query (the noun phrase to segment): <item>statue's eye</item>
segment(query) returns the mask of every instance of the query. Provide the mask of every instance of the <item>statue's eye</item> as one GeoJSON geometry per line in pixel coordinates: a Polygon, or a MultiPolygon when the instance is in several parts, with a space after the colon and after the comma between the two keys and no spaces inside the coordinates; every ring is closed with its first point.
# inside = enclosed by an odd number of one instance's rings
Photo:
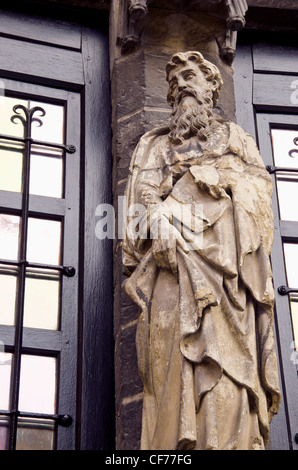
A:
{"type": "Polygon", "coordinates": [[[195,75],[194,73],[188,73],[184,78],[185,80],[189,80],[193,78],[195,75]]]}

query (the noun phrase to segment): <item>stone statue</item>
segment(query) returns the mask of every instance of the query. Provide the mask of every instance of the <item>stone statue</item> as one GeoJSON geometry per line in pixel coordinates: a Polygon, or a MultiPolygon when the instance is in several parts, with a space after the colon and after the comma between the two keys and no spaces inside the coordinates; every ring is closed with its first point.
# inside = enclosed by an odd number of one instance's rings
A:
{"type": "Polygon", "coordinates": [[[131,161],[131,171],[126,191],[127,223],[123,247],[123,261],[128,277],[122,286],[140,308],[137,336],[138,369],[144,385],[141,450],[207,450],[211,449],[230,450],[264,449],[269,440],[269,422],[279,409],[280,395],[274,337],[273,313],[274,295],[269,258],[273,240],[272,185],[254,140],[235,124],[222,118],[214,110],[222,83],[220,71],[198,52],[176,53],[167,65],[167,79],[169,83],[168,102],[174,109],[169,127],[154,129],[141,138],[131,161]]]}

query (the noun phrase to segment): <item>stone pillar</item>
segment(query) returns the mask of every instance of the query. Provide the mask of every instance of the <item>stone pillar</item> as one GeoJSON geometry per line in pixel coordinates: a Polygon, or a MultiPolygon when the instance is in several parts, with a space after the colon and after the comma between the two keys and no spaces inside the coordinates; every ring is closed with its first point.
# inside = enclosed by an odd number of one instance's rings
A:
{"type": "MultiPolygon", "coordinates": [[[[133,151],[141,136],[147,131],[166,122],[170,118],[171,110],[166,101],[167,85],[165,74],[165,67],[172,54],[180,51],[195,50],[199,51],[210,61],[216,64],[220,70],[224,81],[224,85],[218,106],[220,112],[230,119],[235,121],[235,106],[233,84],[233,71],[230,60],[223,60],[223,45],[226,45],[227,19],[220,0],[209,0],[211,12],[202,10],[201,5],[209,2],[188,2],[195,7],[182,8],[183,1],[147,1],[149,12],[138,22],[130,22],[128,4],[125,0],[113,0],[111,7],[110,47],[111,53],[112,112],[114,181],[114,202],[116,214],[118,214],[118,202],[125,189],[130,161],[133,151]],[[218,7],[222,8],[217,16],[213,14],[218,7]]],[[[137,308],[121,289],[121,284],[124,278],[121,261],[121,239],[117,238],[114,245],[114,319],[115,353],[116,433],[116,449],[129,450],[138,449],[141,429],[142,385],[138,373],[135,339],[138,314],[137,308]]]]}

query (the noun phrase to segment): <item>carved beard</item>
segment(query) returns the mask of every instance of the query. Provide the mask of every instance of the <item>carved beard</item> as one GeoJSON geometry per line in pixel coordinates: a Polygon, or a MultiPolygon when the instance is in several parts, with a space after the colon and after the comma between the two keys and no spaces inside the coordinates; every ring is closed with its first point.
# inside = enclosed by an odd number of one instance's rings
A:
{"type": "Polygon", "coordinates": [[[170,130],[169,137],[173,144],[182,144],[187,139],[193,136],[197,136],[200,141],[207,141],[209,136],[210,127],[214,119],[212,111],[213,107],[213,102],[209,94],[203,97],[198,95],[195,90],[189,89],[181,92],[178,96],[174,104],[172,118],[170,122],[170,130]]]}

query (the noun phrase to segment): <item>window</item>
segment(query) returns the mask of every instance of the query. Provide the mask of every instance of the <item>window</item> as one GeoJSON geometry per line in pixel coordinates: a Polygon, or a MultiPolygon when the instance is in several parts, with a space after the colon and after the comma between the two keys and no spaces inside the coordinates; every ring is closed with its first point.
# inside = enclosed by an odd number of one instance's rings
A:
{"type": "Polygon", "coordinates": [[[1,437],[0,447],[16,449],[51,449],[55,447],[60,426],[71,426],[75,410],[70,402],[62,405],[58,388],[69,387],[76,372],[75,366],[71,367],[71,355],[76,356],[76,335],[77,289],[79,209],[77,203],[79,189],[80,127],[75,115],[78,98],[77,94],[37,87],[32,87],[24,83],[15,83],[3,79],[6,94],[1,98],[0,107],[1,122],[0,127],[0,250],[0,338],[6,338],[2,360],[5,366],[0,368],[2,387],[0,391],[1,437]],[[15,92],[16,84],[24,92],[20,93],[15,92]]]}
{"type": "Polygon", "coordinates": [[[110,111],[107,16],[104,11],[78,12],[55,5],[42,6],[30,1],[14,2],[14,12],[1,5],[0,18],[0,234],[0,449],[105,449],[114,447],[113,327],[112,240],[97,240],[95,235],[96,207],[101,203],[111,203],[110,111]]]}
{"type": "Polygon", "coordinates": [[[238,122],[244,129],[256,138],[262,157],[273,182],[274,242],[271,260],[276,298],[275,321],[281,387],[283,399],[280,413],[273,419],[271,427],[271,443],[273,449],[298,449],[298,375],[298,273],[297,269],[298,257],[298,207],[297,203],[298,189],[298,124],[296,94],[298,70],[297,66],[298,50],[291,35],[278,36],[268,33],[264,36],[256,34],[252,40],[248,32],[243,35],[239,45],[235,66],[235,79],[238,122]]]}

